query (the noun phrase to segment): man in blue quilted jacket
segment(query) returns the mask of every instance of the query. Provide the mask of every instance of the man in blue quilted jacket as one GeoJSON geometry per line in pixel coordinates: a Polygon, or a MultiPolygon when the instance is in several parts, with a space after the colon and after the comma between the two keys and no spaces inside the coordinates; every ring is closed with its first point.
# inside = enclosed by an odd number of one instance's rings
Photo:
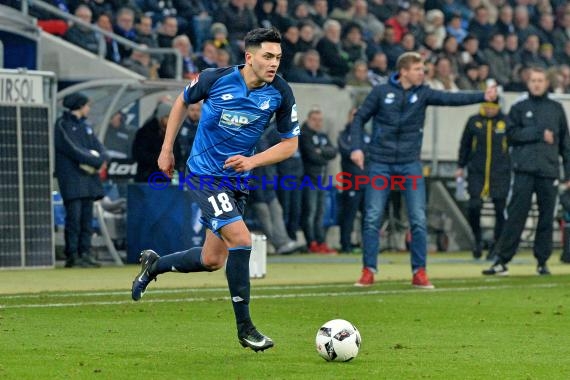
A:
{"type": "Polygon", "coordinates": [[[391,76],[388,83],[374,87],[354,117],[352,128],[352,145],[351,160],[363,169],[365,158],[363,151],[362,142],[363,125],[373,117],[373,128],[371,141],[367,148],[366,161],[370,182],[365,189],[365,215],[363,229],[363,274],[355,286],[371,286],[374,282],[374,276],[377,271],[377,257],[379,250],[379,233],[386,202],[394,183],[393,179],[386,187],[382,178],[399,178],[398,188],[402,190],[406,201],[412,236],[411,249],[412,285],[419,288],[430,289],[434,288],[426,275],[427,238],[425,185],[420,157],[426,108],[431,105],[459,106],[495,100],[497,96],[496,86],[489,87],[485,92],[460,92],[452,93],[435,90],[424,84],[424,62],[420,54],[413,52],[408,52],[399,57],[396,65],[397,73],[391,76]]]}

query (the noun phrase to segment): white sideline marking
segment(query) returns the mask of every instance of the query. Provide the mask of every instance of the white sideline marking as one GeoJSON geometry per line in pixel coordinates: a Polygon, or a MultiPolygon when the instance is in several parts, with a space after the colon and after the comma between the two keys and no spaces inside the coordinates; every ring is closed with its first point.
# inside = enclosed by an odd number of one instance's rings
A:
{"type": "MultiPolygon", "coordinates": [[[[110,296],[120,296],[129,295],[131,291],[110,291],[88,292],[75,291],[73,292],[56,292],[49,294],[26,294],[0,295],[0,301],[6,299],[31,298],[31,299],[53,297],[57,298],[74,297],[87,297],[110,296]]],[[[335,284],[294,285],[253,286],[252,289],[259,290],[279,290],[302,289],[309,289],[342,288],[351,287],[353,283],[337,283],[335,284]]],[[[227,291],[228,287],[218,288],[189,288],[183,289],[153,289],[152,294],[172,294],[194,292],[216,292],[227,291]]],[[[473,279],[445,279],[449,283],[464,283],[473,282],[473,279]]],[[[485,278],[481,281],[488,282],[500,282],[502,279],[490,277],[491,278],[485,278]]],[[[399,282],[395,281],[390,283],[396,284],[398,283],[409,284],[408,280],[399,282]]]]}
{"type": "MultiPolygon", "coordinates": [[[[260,295],[252,296],[251,299],[274,299],[297,298],[326,297],[353,296],[386,295],[413,293],[428,293],[467,292],[483,290],[500,290],[505,289],[520,288],[520,285],[498,285],[496,286],[485,286],[450,288],[439,288],[427,290],[411,288],[413,289],[385,290],[351,291],[320,293],[293,293],[266,295],[260,295]]],[[[40,304],[0,305],[0,309],[53,308],[65,307],[118,305],[131,304],[136,305],[132,300],[121,300],[119,301],[100,301],[84,302],[62,303],[40,304]]],[[[229,296],[221,297],[198,297],[167,299],[146,299],[143,304],[154,303],[168,303],[191,302],[197,302],[229,300],[229,296]]],[[[524,286],[527,288],[552,288],[561,286],[561,284],[536,284],[524,286]]]]}

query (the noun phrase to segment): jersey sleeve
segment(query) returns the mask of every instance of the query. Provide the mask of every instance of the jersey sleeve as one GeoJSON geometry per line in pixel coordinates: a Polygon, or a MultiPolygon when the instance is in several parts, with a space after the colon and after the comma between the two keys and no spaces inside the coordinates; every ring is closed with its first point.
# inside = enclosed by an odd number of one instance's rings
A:
{"type": "Polygon", "coordinates": [[[277,130],[281,137],[286,139],[295,137],[300,135],[300,128],[298,120],[297,106],[295,100],[292,90],[288,85],[284,85],[281,90],[282,96],[282,101],[279,108],[275,111],[277,130]]]}
{"type": "Polygon", "coordinates": [[[204,70],[184,88],[183,95],[184,101],[186,105],[196,103],[207,98],[211,88],[215,81],[220,77],[219,73],[214,70],[204,70]]]}

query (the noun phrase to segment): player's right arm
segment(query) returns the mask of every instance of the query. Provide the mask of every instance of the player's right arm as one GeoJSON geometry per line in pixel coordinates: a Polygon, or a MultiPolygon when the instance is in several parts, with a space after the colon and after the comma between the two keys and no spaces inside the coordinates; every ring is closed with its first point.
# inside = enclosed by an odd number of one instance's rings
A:
{"type": "Polygon", "coordinates": [[[175,162],[173,150],[174,142],[181,126],[186,116],[187,110],[187,106],[181,93],[176,99],[172,108],[168,119],[166,132],[160,155],[158,161],[158,165],[160,170],[170,177],[173,175],[175,162]]]}

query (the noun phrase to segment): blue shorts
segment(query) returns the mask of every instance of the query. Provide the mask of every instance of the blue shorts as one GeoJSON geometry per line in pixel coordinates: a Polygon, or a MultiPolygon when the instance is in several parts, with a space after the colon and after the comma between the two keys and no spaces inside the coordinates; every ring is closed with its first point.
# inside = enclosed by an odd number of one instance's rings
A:
{"type": "Polygon", "coordinates": [[[200,222],[207,228],[211,230],[220,238],[219,231],[222,227],[235,221],[242,220],[249,193],[247,185],[234,178],[226,177],[201,176],[196,174],[190,173],[187,179],[193,187],[189,192],[193,202],[198,204],[202,212],[202,216],[200,222]]]}

